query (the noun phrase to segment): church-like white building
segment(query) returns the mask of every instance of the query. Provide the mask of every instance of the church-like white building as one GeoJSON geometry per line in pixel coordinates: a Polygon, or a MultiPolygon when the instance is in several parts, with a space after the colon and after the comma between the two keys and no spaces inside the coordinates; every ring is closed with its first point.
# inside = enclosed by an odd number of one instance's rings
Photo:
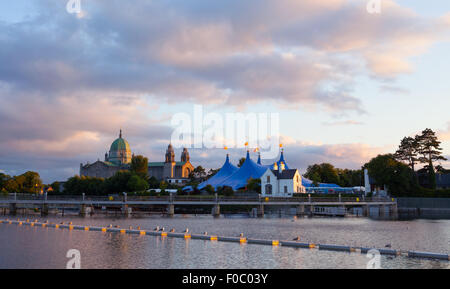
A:
{"type": "Polygon", "coordinates": [[[302,184],[302,177],[299,173],[297,169],[285,169],[285,165],[282,161],[279,166],[275,163],[272,169],[268,168],[261,177],[261,190],[262,196],[269,197],[292,197],[294,193],[306,193],[306,189],[302,184]]]}

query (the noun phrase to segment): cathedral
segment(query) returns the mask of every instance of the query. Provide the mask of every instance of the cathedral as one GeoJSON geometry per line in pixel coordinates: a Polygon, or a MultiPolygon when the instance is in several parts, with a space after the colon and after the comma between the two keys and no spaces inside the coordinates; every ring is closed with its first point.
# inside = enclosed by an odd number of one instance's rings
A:
{"type": "MultiPolygon", "coordinates": [[[[120,131],[119,138],[112,143],[108,154],[106,152],[104,161],[99,160],[91,164],[80,164],[80,176],[85,176],[107,178],[111,177],[117,172],[123,170],[129,170],[131,162],[132,156],[131,150],[129,144],[122,136],[122,131],[120,131]]],[[[162,162],[148,162],[148,173],[149,177],[154,177],[159,180],[164,180],[170,183],[177,184],[187,183],[189,175],[194,169],[194,168],[190,161],[188,150],[184,148],[181,155],[181,160],[178,162],[175,161],[175,153],[171,144],[168,145],[165,156],[165,160],[162,162]]]]}

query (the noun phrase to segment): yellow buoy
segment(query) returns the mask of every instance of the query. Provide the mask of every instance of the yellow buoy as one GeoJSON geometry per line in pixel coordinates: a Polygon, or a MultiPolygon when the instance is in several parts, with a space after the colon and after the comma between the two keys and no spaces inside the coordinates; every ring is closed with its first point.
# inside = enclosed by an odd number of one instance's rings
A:
{"type": "Polygon", "coordinates": [[[140,233],[140,235],[146,235],[146,232],[143,230],[141,230],[140,233]]]}
{"type": "Polygon", "coordinates": [[[101,231],[103,232],[107,232],[107,229],[106,228],[102,228],[101,231]]]}
{"type": "Polygon", "coordinates": [[[163,237],[167,237],[167,233],[166,232],[162,232],[161,235],[163,237]]]}
{"type": "Polygon", "coordinates": [[[191,235],[189,234],[185,234],[184,237],[186,239],[191,239],[191,235]]]}
{"type": "Polygon", "coordinates": [[[73,230],[74,226],[73,228],[73,225],[69,225],[69,230],[73,230]]]}
{"type": "Polygon", "coordinates": [[[211,236],[210,239],[212,241],[218,241],[218,240],[217,236],[211,236]]]}
{"type": "Polygon", "coordinates": [[[277,240],[273,240],[272,243],[273,246],[279,246],[279,241],[277,240]]]}
{"type": "Polygon", "coordinates": [[[55,224],[55,228],[59,228],[59,224],[55,224]]]}
{"type": "Polygon", "coordinates": [[[317,246],[314,244],[309,244],[309,248],[315,248],[317,246]]]}
{"type": "Polygon", "coordinates": [[[240,241],[240,243],[246,243],[247,241],[248,240],[244,237],[243,239],[241,236],[240,241]]]}
{"type": "Polygon", "coordinates": [[[89,227],[87,226],[85,226],[84,229],[85,231],[89,231],[89,227]]]}
{"type": "Polygon", "coordinates": [[[121,233],[123,234],[127,232],[126,231],[125,229],[121,229],[120,232],[121,233]]]}

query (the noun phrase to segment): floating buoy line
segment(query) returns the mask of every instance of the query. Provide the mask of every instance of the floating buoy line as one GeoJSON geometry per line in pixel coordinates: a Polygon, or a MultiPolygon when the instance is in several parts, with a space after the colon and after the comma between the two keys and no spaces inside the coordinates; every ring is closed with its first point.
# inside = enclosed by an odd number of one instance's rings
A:
{"type": "Polygon", "coordinates": [[[40,222],[37,220],[31,221],[28,219],[25,221],[19,220],[0,220],[0,224],[13,224],[21,226],[25,225],[61,229],[76,230],[91,231],[108,232],[124,234],[133,234],[154,236],[206,240],[220,242],[234,242],[242,244],[251,244],[277,246],[300,248],[358,253],[365,254],[372,250],[377,250],[381,255],[398,256],[402,256],[416,258],[433,259],[450,261],[450,256],[446,254],[428,252],[406,251],[391,249],[383,249],[346,246],[340,245],[307,243],[297,242],[301,239],[298,236],[292,241],[258,239],[246,238],[242,233],[237,237],[229,237],[213,235],[209,235],[205,232],[202,234],[193,234],[187,229],[183,232],[178,233],[173,229],[167,232],[158,228],[158,230],[141,230],[141,228],[134,229],[130,226],[128,229],[120,228],[120,226],[114,226],[110,225],[105,227],[74,225],[70,222],[66,223],[62,222],[60,224],[45,222],[40,222]]]}

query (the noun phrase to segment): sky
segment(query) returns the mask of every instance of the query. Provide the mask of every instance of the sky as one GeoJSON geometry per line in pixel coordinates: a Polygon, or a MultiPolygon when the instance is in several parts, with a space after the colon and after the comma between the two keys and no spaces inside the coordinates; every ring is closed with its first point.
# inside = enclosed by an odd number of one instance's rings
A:
{"type": "MultiPolygon", "coordinates": [[[[60,181],[79,173],[79,164],[102,159],[121,129],[135,154],[144,154],[151,161],[162,161],[173,130],[171,119],[177,113],[193,114],[193,104],[202,105],[205,113],[213,112],[221,115],[232,112],[280,113],[280,134],[288,164],[304,173],[308,165],[328,161],[337,167],[356,169],[378,154],[394,152],[403,136],[413,136],[428,127],[437,132],[446,156],[450,156],[450,83],[447,78],[450,67],[450,0],[381,0],[381,13],[369,14],[366,8],[368,0],[215,0],[162,0],[158,1],[80,0],[82,14],[67,13],[65,0],[15,1],[0,1],[0,170],[14,176],[30,169],[39,172],[45,182],[60,181]]],[[[219,168],[224,161],[225,152],[221,149],[190,149],[191,163],[209,168],[219,168]]],[[[231,159],[235,162],[246,153],[244,149],[230,149],[231,159]]],[[[444,167],[450,168],[450,162],[443,162],[444,167]]],[[[181,156],[178,148],[176,158],[181,156]]]]}

